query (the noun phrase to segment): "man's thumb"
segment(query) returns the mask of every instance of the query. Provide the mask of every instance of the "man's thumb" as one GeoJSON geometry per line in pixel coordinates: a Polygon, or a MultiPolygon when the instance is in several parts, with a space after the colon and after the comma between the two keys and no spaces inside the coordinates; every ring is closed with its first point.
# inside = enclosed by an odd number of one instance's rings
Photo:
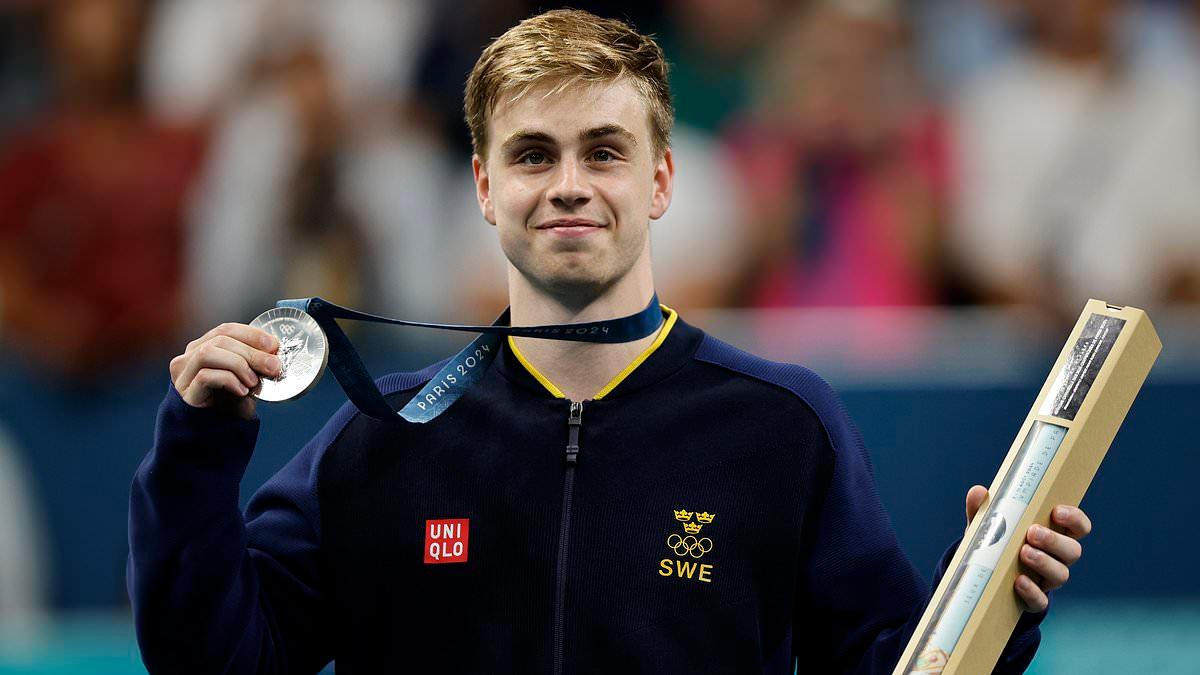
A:
{"type": "Polygon", "coordinates": [[[986,499],[988,494],[987,488],[981,485],[974,485],[969,490],[966,496],[966,513],[967,525],[970,525],[980,508],[986,499]]]}

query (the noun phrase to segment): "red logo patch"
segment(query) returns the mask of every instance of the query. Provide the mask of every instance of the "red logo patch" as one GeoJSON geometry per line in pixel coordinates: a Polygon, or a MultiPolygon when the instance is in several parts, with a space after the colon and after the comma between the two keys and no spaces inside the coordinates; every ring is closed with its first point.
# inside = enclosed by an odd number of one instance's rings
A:
{"type": "Polygon", "coordinates": [[[463,563],[468,561],[469,519],[426,520],[424,559],[425,564],[463,563]]]}

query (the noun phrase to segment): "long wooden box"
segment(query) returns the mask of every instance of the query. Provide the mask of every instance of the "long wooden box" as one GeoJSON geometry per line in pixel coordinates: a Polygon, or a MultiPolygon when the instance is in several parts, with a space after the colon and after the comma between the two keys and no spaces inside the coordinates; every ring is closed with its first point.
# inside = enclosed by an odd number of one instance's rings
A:
{"type": "Polygon", "coordinates": [[[1097,300],[1089,300],[1020,430],[989,489],[989,497],[972,522],[895,669],[894,675],[941,673],[945,675],[979,675],[991,672],[1023,611],[1013,586],[1020,569],[1018,554],[1028,529],[1034,522],[1048,527],[1051,508],[1062,503],[1078,506],[1162,347],[1148,316],[1137,308],[1112,306],[1097,300]]]}

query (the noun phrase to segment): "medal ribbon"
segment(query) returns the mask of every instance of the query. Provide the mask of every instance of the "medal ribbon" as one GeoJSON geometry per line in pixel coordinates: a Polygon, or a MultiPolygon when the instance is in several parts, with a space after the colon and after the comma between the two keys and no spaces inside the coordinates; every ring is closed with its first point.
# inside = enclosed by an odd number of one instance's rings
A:
{"type": "Polygon", "coordinates": [[[397,415],[412,423],[426,423],[441,414],[479,380],[498,354],[502,338],[512,336],[599,343],[625,343],[644,338],[657,330],[664,321],[656,293],[644,310],[635,314],[615,319],[580,323],[533,326],[509,326],[509,309],[505,310],[492,325],[462,325],[416,322],[389,318],[349,309],[316,297],[278,301],[275,306],[298,309],[310,315],[325,332],[329,350],[328,366],[350,400],[364,414],[382,421],[394,420],[397,415]],[[476,333],[481,334],[456,355],[399,411],[389,404],[367,371],[358,353],[335,319],[340,319],[476,333]]]}

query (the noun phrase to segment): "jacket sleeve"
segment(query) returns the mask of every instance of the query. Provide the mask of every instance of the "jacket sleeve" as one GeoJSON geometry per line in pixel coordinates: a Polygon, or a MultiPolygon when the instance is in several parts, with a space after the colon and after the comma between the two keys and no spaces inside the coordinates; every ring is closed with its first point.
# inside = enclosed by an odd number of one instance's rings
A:
{"type": "MultiPolygon", "coordinates": [[[[932,594],[927,584],[902,550],[876,490],[870,462],[859,435],[841,405],[829,391],[829,402],[813,406],[823,423],[826,438],[819,440],[829,459],[816,511],[808,517],[794,621],[793,642],[800,672],[826,672],[891,675],[917,625],[932,594]]],[[[1038,626],[1044,613],[1023,615],[993,672],[1004,675],[1022,673],[1034,656],[1040,637],[1038,626]]],[[[935,588],[957,548],[957,541],[944,555],[935,572],[935,588]]]]}
{"type": "Polygon", "coordinates": [[[331,659],[321,622],[324,614],[319,559],[320,523],[315,488],[319,461],[340,415],[253,496],[244,518],[238,507],[239,485],[255,445],[259,422],[241,420],[213,410],[192,408],[172,388],[159,410],[154,446],[140,465],[133,480],[130,501],[127,585],[132,604],[137,638],[147,670],[152,673],[253,673],[316,672],[331,659]]]}

